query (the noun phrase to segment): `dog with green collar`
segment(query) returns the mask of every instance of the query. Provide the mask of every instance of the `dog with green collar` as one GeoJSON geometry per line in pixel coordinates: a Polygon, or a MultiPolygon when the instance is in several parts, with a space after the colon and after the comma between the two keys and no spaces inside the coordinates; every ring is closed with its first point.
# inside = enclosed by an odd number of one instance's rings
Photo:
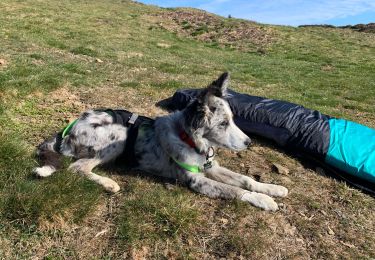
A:
{"type": "Polygon", "coordinates": [[[42,177],[50,176],[61,166],[59,162],[62,156],[69,156],[77,159],[68,167],[71,171],[82,175],[104,187],[108,192],[116,192],[120,190],[120,186],[112,179],[98,175],[92,171],[96,166],[112,162],[122,163],[126,166],[156,175],[177,180],[194,191],[212,198],[237,199],[247,202],[262,209],[274,211],[278,209],[278,205],[272,197],[285,197],[288,191],[285,187],[257,182],[248,176],[239,174],[220,166],[214,159],[216,146],[238,151],[246,149],[250,142],[250,138],[246,135],[234,124],[231,110],[225,98],[230,76],[226,72],[202,91],[201,95],[183,110],[153,119],[142,117],[124,110],[93,110],[83,113],[75,122],[70,124],[62,131],[40,145],[37,152],[42,162],[42,166],[34,169],[36,175],[42,177]]]}

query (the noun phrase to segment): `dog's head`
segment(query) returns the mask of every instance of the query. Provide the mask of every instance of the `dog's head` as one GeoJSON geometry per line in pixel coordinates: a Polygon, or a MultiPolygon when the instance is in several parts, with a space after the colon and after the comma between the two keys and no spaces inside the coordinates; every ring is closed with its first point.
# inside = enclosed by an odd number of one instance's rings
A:
{"type": "Polygon", "coordinates": [[[229,73],[223,73],[219,78],[211,83],[207,88],[203,89],[199,97],[190,104],[187,107],[184,111],[184,118],[187,132],[192,138],[199,150],[206,151],[211,146],[225,147],[237,151],[245,149],[250,143],[250,138],[241,131],[235,124],[233,120],[233,115],[229,105],[225,98],[227,94],[227,88],[229,84],[229,73]]]}

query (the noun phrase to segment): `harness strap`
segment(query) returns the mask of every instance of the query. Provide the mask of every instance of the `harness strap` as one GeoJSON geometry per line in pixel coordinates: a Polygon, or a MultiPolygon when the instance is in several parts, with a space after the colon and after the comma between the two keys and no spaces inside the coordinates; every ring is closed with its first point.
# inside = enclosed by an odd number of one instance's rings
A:
{"type": "Polygon", "coordinates": [[[127,127],[127,136],[124,150],[121,156],[118,157],[116,161],[119,163],[124,164],[129,167],[134,167],[138,166],[137,158],[134,151],[135,145],[138,135],[139,128],[142,123],[149,118],[141,116],[135,113],[132,113],[126,110],[117,110],[107,109],[103,111],[113,116],[114,121],[112,122],[114,123],[123,125],[127,127]]]}
{"type": "MultiPolygon", "coordinates": [[[[134,150],[136,141],[137,140],[139,127],[142,121],[143,120],[137,120],[137,119],[133,121],[130,119],[132,118],[134,114],[131,114],[128,121],[126,124],[128,128],[126,141],[125,146],[121,160],[121,161],[125,162],[126,165],[130,167],[134,167],[138,165],[134,150]]],[[[137,117],[138,119],[138,114],[137,117]]]]}

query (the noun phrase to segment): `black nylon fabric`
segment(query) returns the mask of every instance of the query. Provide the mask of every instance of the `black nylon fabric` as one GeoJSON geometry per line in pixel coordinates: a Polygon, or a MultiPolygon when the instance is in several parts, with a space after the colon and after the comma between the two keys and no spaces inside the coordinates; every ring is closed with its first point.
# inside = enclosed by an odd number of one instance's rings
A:
{"type": "MultiPolygon", "coordinates": [[[[243,94],[228,89],[229,94],[226,98],[233,112],[236,125],[247,134],[255,134],[272,140],[281,146],[291,148],[295,148],[319,159],[324,159],[328,151],[330,139],[329,116],[323,114],[317,111],[308,109],[302,106],[288,102],[243,94]]],[[[177,91],[171,98],[163,102],[165,106],[172,110],[181,110],[186,107],[189,103],[199,95],[201,89],[188,89],[177,91]]]]}
{"type": "Polygon", "coordinates": [[[126,142],[124,150],[121,156],[116,159],[116,162],[120,164],[124,164],[129,167],[138,167],[138,162],[134,150],[135,144],[138,136],[138,132],[139,128],[143,122],[148,121],[154,121],[153,119],[143,116],[138,116],[138,117],[134,124],[130,124],[129,121],[133,113],[126,110],[117,110],[107,109],[105,110],[101,110],[111,115],[114,119],[114,124],[120,124],[128,128],[126,142]]]}

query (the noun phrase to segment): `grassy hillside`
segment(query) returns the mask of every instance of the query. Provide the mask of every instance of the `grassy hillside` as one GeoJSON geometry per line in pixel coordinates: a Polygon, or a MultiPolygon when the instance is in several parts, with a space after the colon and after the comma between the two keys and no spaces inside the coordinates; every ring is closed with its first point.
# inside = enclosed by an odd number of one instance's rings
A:
{"type": "Polygon", "coordinates": [[[150,116],[167,113],[154,107],[155,102],[172,94],[179,87],[204,87],[224,70],[231,71],[233,89],[251,94],[286,100],[375,127],[375,34],[355,32],[348,29],[310,27],[302,28],[263,25],[242,20],[227,19],[192,9],[163,9],[127,1],[63,1],[29,0],[23,1],[1,0],[0,6],[0,259],[44,258],[57,259],[175,258],[250,258],[254,259],[277,258],[375,258],[374,198],[327,177],[322,170],[288,156],[271,144],[256,139],[256,145],[241,153],[219,150],[219,159],[224,166],[267,182],[282,184],[290,189],[289,198],[279,200],[281,210],[275,213],[264,212],[240,202],[208,199],[174,183],[169,183],[134,172],[123,173],[120,169],[97,169],[100,174],[109,175],[121,184],[122,191],[115,195],[109,195],[92,183],[64,170],[45,180],[36,179],[30,171],[36,165],[34,147],[47,136],[63,127],[84,109],[100,107],[121,107],[150,116]],[[291,173],[283,175],[272,171],[274,161],[288,167],[291,173]]]}

